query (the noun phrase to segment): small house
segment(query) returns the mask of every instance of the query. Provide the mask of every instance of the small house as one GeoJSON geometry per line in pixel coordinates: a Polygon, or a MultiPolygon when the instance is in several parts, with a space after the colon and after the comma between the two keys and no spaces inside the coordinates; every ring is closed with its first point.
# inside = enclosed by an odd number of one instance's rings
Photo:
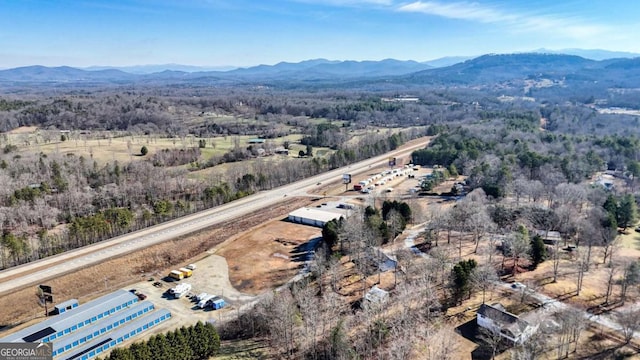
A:
{"type": "Polygon", "coordinates": [[[362,305],[363,308],[369,308],[373,306],[381,306],[387,302],[389,298],[389,292],[379,288],[376,284],[365,294],[362,305]]]}
{"type": "Polygon", "coordinates": [[[533,333],[536,329],[536,327],[521,319],[517,316],[506,311],[504,307],[500,304],[497,303],[492,305],[484,304],[481,305],[477,313],[477,324],[481,327],[493,331],[499,332],[501,336],[509,340],[514,343],[521,343],[527,340],[533,333]]]}
{"type": "Polygon", "coordinates": [[[562,241],[561,234],[557,231],[551,231],[534,229],[534,233],[537,235],[541,237],[544,243],[550,245],[554,245],[562,241]]]}

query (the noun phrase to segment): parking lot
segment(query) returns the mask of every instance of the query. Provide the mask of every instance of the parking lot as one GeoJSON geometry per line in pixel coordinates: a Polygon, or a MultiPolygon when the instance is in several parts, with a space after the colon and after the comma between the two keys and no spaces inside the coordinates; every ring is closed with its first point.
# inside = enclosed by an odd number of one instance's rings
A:
{"type": "Polygon", "coordinates": [[[154,333],[161,333],[177,327],[191,325],[198,321],[219,321],[231,312],[237,309],[242,305],[253,300],[254,296],[241,293],[232,287],[229,281],[227,262],[222,256],[210,255],[195,263],[196,267],[191,277],[178,281],[172,281],[168,278],[148,280],[131,285],[127,290],[134,290],[139,294],[144,294],[147,300],[152,302],[156,307],[168,309],[172,315],[172,319],[158,326],[148,333],[142,334],[136,341],[148,338],[154,333]],[[218,310],[205,310],[197,308],[197,303],[190,298],[203,292],[222,297],[226,303],[225,308],[218,310]],[[177,299],[166,295],[167,290],[181,283],[188,283],[192,285],[191,291],[186,295],[177,299]]]}

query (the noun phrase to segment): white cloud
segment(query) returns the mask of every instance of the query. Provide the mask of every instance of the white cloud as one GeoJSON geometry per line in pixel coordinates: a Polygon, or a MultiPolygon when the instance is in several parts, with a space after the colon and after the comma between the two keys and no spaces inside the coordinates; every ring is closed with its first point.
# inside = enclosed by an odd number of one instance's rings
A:
{"type": "Polygon", "coordinates": [[[399,11],[406,12],[414,12],[454,19],[478,21],[485,23],[489,23],[505,21],[511,21],[515,20],[514,16],[505,14],[498,10],[488,7],[484,7],[477,3],[468,3],[464,2],[452,3],[441,3],[433,1],[419,1],[404,5],[398,8],[399,11]]]}
{"type": "Polygon", "coordinates": [[[575,17],[544,14],[533,14],[510,12],[500,8],[485,5],[475,2],[449,2],[445,3],[436,1],[418,1],[397,7],[397,11],[419,13],[452,19],[472,21],[488,24],[494,24],[506,26],[512,31],[527,32],[538,32],[551,33],[558,36],[576,39],[582,39],[606,33],[610,30],[605,26],[587,23],[583,20],[575,17]]]}

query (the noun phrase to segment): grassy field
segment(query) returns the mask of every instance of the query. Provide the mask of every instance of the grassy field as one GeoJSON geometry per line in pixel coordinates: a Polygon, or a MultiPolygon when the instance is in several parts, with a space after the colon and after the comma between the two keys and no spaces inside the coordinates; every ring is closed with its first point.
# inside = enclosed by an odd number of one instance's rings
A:
{"type": "Polygon", "coordinates": [[[624,248],[631,249],[640,250],[640,232],[635,231],[634,228],[628,228],[624,234],[619,235],[620,242],[624,248]]]}
{"type": "MultiPolygon", "coordinates": [[[[206,147],[201,150],[201,161],[205,161],[214,156],[220,156],[237,146],[244,148],[249,146],[249,139],[256,138],[256,135],[237,135],[202,138],[198,138],[191,135],[181,138],[169,138],[152,135],[126,135],[116,132],[97,132],[81,134],[80,132],[67,133],[63,134],[57,131],[41,131],[32,127],[27,128],[20,128],[6,134],[2,142],[4,145],[10,144],[18,147],[17,153],[23,155],[34,153],[54,154],[72,154],[94,160],[101,165],[114,161],[125,162],[143,160],[164,149],[176,149],[198,147],[198,142],[202,139],[206,141],[206,147]],[[147,147],[149,154],[145,157],[139,156],[142,146],[147,147]],[[61,141],[61,135],[67,137],[66,141],[61,141]]],[[[302,134],[293,134],[283,137],[265,140],[267,145],[282,146],[285,141],[296,143],[302,138],[302,134]]]]}

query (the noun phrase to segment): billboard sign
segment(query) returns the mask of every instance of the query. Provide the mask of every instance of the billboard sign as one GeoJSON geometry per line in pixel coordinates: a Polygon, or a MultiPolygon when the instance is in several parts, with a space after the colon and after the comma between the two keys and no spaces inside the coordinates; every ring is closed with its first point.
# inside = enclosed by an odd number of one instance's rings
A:
{"type": "Polygon", "coordinates": [[[344,174],[342,178],[343,180],[343,184],[347,184],[351,183],[351,175],[349,174],[344,174]]]}
{"type": "Polygon", "coordinates": [[[389,166],[391,167],[396,166],[396,158],[394,157],[390,158],[389,159],[389,166]]]}

